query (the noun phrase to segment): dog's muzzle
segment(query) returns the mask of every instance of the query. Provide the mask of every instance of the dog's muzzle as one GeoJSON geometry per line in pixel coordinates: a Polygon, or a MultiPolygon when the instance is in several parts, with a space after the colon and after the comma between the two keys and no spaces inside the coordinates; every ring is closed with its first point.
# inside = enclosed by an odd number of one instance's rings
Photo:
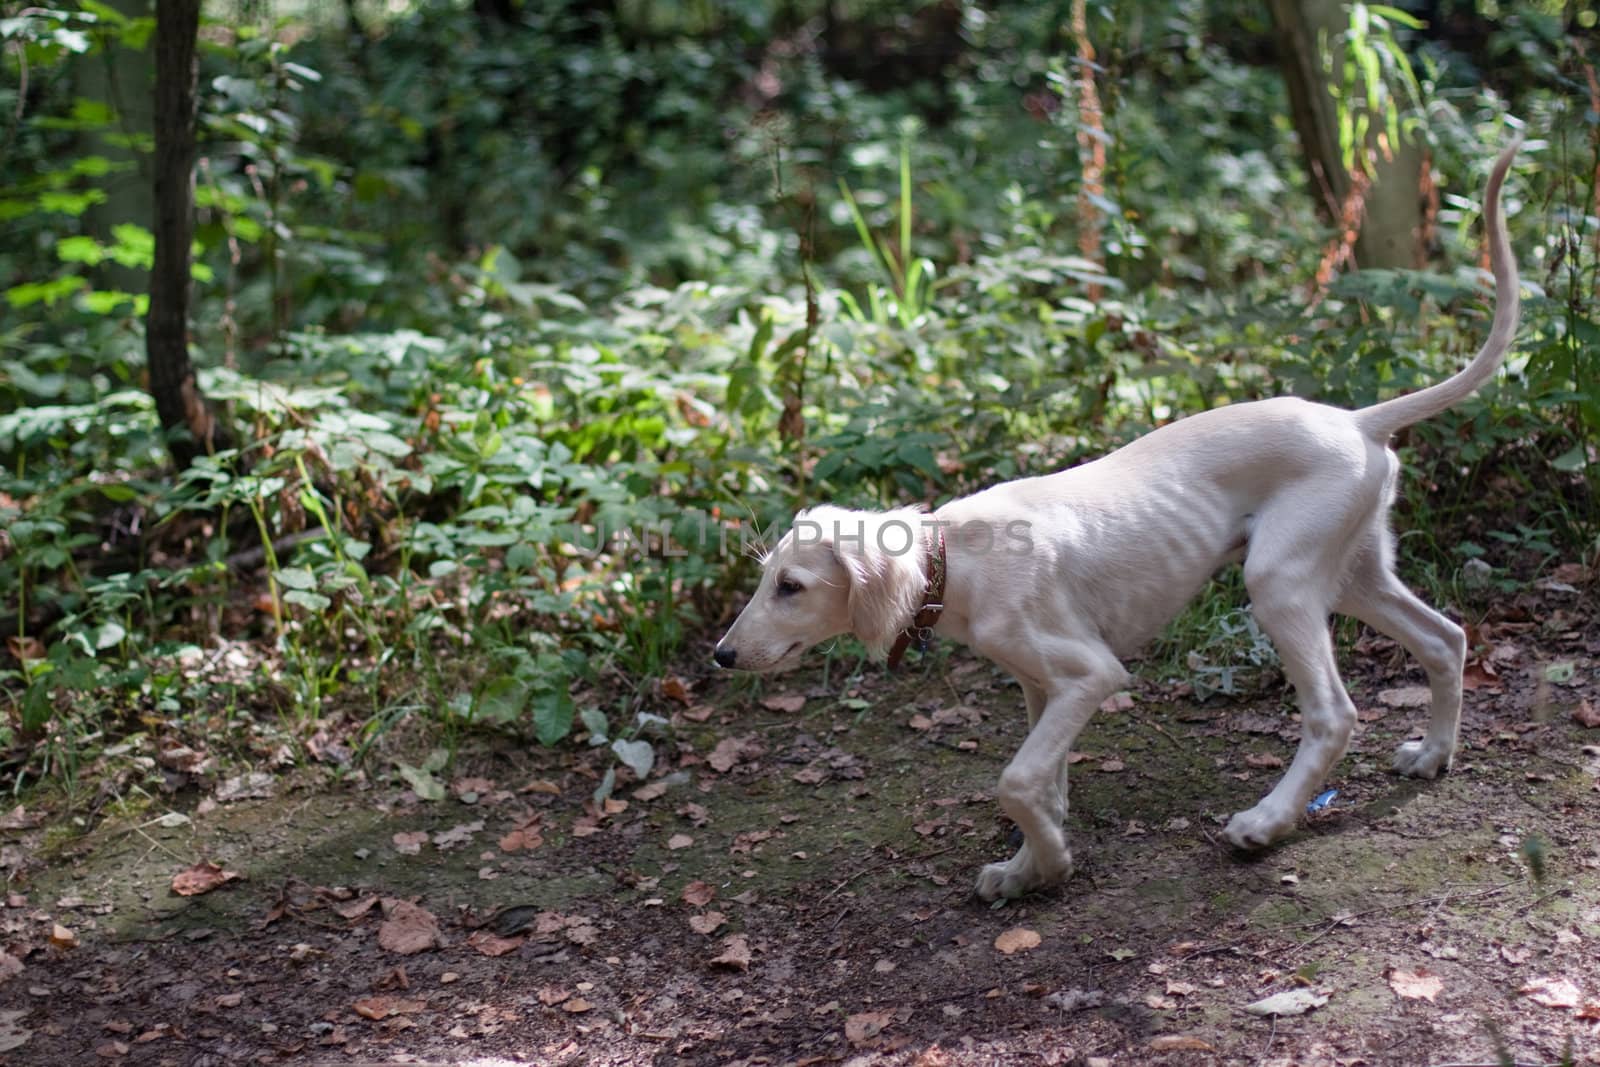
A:
{"type": "Polygon", "coordinates": [[[729,669],[734,668],[737,658],[737,650],[718,647],[714,652],[713,658],[719,667],[729,669]]]}

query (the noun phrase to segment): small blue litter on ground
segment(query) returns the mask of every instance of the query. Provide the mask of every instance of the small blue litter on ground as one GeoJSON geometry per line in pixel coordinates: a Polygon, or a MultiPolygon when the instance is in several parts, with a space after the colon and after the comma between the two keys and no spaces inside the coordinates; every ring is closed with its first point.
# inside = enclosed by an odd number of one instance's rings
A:
{"type": "Polygon", "coordinates": [[[1307,814],[1314,814],[1327,808],[1338,795],[1338,791],[1334,789],[1329,789],[1320,794],[1307,804],[1307,814]]]}

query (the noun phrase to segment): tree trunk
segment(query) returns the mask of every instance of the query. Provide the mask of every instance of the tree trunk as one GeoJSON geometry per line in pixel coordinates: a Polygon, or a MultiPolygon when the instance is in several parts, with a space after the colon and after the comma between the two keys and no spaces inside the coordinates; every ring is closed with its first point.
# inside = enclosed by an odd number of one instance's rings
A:
{"type": "Polygon", "coordinates": [[[1423,209],[1420,185],[1422,150],[1418,144],[1390,145],[1388,154],[1377,150],[1376,131],[1363,150],[1371,152],[1373,164],[1372,182],[1364,190],[1350,178],[1341,159],[1337,105],[1330,87],[1330,75],[1324,67],[1322,45],[1330,47],[1349,26],[1348,0],[1268,0],[1289,97],[1292,120],[1300,140],[1314,195],[1325,216],[1337,224],[1347,215],[1347,197],[1364,197],[1358,208],[1361,221],[1353,252],[1356,267],[1411,268],[1423,263],[1423,209]]]}
{"type": "Polygon", "coordinates": [[[198,386],[187,345],[193,218],[193,183],[197,75],[196,48],[201,0],[158,0],[155,45],[156,69],[154,105],[154,254],[146,328],[146,346],[150,388],[173,457],[180,468],[188,466],[197,455],[229,447],[228,437],[210,411],[198,386]]]}

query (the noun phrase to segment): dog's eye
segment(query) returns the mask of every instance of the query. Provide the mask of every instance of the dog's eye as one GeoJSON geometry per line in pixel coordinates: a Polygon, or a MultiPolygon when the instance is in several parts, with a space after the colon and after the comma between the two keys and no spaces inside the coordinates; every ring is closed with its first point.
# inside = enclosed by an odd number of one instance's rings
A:
{"type": "Polygon", "coordinates": [[[792,579],[785,578],[779,581],[776,588],[778,596],[791,596],[802,592],[804,587],[798,582],[792,579]]]}

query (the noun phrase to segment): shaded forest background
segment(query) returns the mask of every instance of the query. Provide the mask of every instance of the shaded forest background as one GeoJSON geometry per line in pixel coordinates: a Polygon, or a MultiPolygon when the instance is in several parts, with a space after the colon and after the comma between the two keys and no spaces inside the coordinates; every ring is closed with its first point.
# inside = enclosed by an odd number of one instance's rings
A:
{"type": "MultiPolygon", "coordinates": [[[[1288,392],[1355,406],[1443,377],[1476,347],[1486,322],[1478,199],[1491,157],[1519,129],[1529,137],[1507,198],[1528,294],[1520,349],[1498,385],[1407,437],[1401,544],[1406,576],[1464,617],[1600,544],[1600,104],[1592,3],[1257,4],[1234,0],[970,2],[656,0],[167,4],[83,2],[0,8],[0,702],[8,784],[101,778],[132,789],[202,736],[228,761],[349,766],[386,737],[425,737],[433,755],[394,767],[423,792],[468,729],[607,745],[643,778],[653,727],[754,575],[747,549],[807,501],[927,502],[1096,455],[1164,421],[1215,405],[1288,392]],[[162,122],[193,131],[192,242],[161,237],[162,122]],[[160,313],[162,249],[178,272],[176,346],[197,370],[190,393],[146,356],[160,313]],[[188,62],[157,62],[187,28],[196,41],[195,107],[156,107],[159,76],[183,78],[188,62]]],[[[1271,657],[1227,580],[1156,646],[1145,669],[1226,689],[1233,659],[1271,657]]],[[[848,642],[828,652],[829,671],[863,666],[848,642]]]]}

